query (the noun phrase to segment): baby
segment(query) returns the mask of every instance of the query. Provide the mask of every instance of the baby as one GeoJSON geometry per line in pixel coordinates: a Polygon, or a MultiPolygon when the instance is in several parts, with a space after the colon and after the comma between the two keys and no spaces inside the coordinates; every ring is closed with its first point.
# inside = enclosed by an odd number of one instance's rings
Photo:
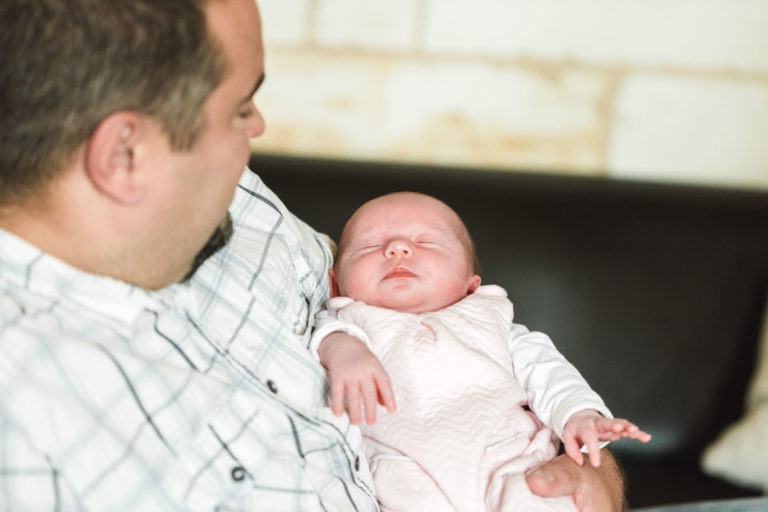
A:
{"type": "Polygon", "coordinates": [[[360,424],[362,410],[367,424],[362,426],[367,454],[382,510],[456,510],[461,512],[494,510],[576,510],[569,498],[542,498],[531,493],[525,481],[525,472],[556,456],[559,436],[568,455],[580,465],[585,461],[581,450],[588,452],[591,465],[600,465],[600,445],[623,437],[648,442],[651,437],[626,419],[615,419],[599,397],[545,335],[513,323],[513,308],[502,287],[481,284],[473,242],[461,219],[449,206],[430,196],[408,191],[379,196],[360,207],[347,222],[340,240],[336,264],[330,272],[334,298],[328,302],[328,313],[321,319],[312,344],[330,375],[332,408],[338,416],[347,409],[351,422],[360,424]],[[377,404],[388,410],[376,421],[377,404]],[[338,335],[339,328],[354,336],[338,335]]]}

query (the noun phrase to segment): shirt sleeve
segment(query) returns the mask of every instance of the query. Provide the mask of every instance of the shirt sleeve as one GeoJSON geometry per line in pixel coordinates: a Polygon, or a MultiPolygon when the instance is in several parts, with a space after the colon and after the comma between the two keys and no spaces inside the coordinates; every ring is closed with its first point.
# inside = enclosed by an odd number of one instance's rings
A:
{"type": "MultiPolygon", "coordinates": [[[[283,244],[294,273],[301,288],[300,292],[306,304],[308,313],[308,327],[312,327],[315,314],[320,310],[330,294],[329,279],[328,274],[333,262],[334,243],[329,236],[316,230],[292,213],[281,200],[258,175],[247,168],[240,181],[230,209],[236,228],[236,236],[245,237],[252,231],[259,233],[259,239],[266,239],[268,244],[277,243],[283,244]]],[[[267,254],[271,247],[260,247],[260,253],[267,254]]],[[[281,276],[283,272],[278,272],[274,275],[281,276]]]]}

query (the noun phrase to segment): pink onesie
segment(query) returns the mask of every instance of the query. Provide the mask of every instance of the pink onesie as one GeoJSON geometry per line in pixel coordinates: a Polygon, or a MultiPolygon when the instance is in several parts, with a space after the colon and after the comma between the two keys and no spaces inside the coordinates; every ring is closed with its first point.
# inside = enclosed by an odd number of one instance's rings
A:
{"type": "Polygon", "coordinates": [[[557,439],[568,417],[575,411],[592,408],[610,417],[610,412],[573,366],[555,349],[548,337],[513,323],[513,308],[502,287],[486,285],[456,304],[434,313],[411,314],[375,307],[340,296],[327,303],[338,319],[358,326],[368,335],[367,341],[390,375],[399,409],[392,415],[380,409],[376,425],[363,427],[366,450],[382,510],[389,511],[556,511],[576,510],[570,498],[545,499],[531,494],[524,479],[524,472],[555,456],[557,439]],[[535,417],[524,405],[537,412],[535,417]]]}

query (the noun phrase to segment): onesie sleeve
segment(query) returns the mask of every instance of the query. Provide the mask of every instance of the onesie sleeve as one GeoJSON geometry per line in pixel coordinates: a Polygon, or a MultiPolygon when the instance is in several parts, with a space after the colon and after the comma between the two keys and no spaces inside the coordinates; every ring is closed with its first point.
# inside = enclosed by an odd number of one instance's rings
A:
{"type": "Polygon", "coordinates": [[[556,348],[548,336],[540,332],[532,332],[522,325],[513,323],[509,339],[509,344],[515,376],[526,391],[529,405],[538,418],[549,427],[562,439],[565,424],[572,414],[585,409],[594,409],[606,417],[613,418],[612,414],[598,394],[594,392],[580,373],[556,348]]]}
{"type": "Polygon", "coordinates": [[[309,348],[314,357],[319,360],[318,349],[325,337],[335,332],[344,332],[359,339],[370,348],[371,344],[370,339],[362,328],[355,324],[338,318],[337,311],[348,304],[352,303],[352,300],[345,297],[337,297],[328,301],[325,307],[318,312],[315,317],[315,328],[310,339],[309,348]]]}

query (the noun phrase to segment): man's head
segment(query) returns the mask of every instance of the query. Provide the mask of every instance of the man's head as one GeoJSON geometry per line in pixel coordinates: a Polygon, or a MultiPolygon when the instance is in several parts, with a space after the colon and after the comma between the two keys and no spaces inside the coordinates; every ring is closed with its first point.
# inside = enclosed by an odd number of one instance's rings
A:
{"type": "Polygon", "coordinates": [[[222,79],[226,67],[219,50],[208,35],[202,1],[186,0],[6,0],[0,6],[0,51],[2,55],[0,82],[4,112],[0,119],[0,204],[14,203],[40,191],[86,141],[105,117],[120,110],[135,111],[157,119],[168,133],[173,147],[180,150],[190,148],[202,122],[200,110],[206,98],[222,79]]]}
{"type": "Polygon", "coordinates": [[[474,245],[465,225],[454,211],[444,203],[430,196],[411,192],[399,192],[378,197],[362,205],[348,221],[341,236],[336,263],[331,275],[337,293],[376,306],[412,313],[434,311],[451,305],[475,290],[480,284],[474,245]]]}
{"type": "Polygon", "coordinates": [[[0,212],[13,212],[14,217],[0,214],[0,224],[77,267],[151,288],[162,286],[187,274],[197,254],[226,222],[226,211],[249,155],[248,137],[259,136],[265,126],[251,98],[263,78],[263,56],[259,15],[253,0],[4,0],[0,6],[0,93],[4,112],[0,117],[0,212]],[[75,250],[53,240],[54,224],[74,242],[89,245],[75,250]]]}

